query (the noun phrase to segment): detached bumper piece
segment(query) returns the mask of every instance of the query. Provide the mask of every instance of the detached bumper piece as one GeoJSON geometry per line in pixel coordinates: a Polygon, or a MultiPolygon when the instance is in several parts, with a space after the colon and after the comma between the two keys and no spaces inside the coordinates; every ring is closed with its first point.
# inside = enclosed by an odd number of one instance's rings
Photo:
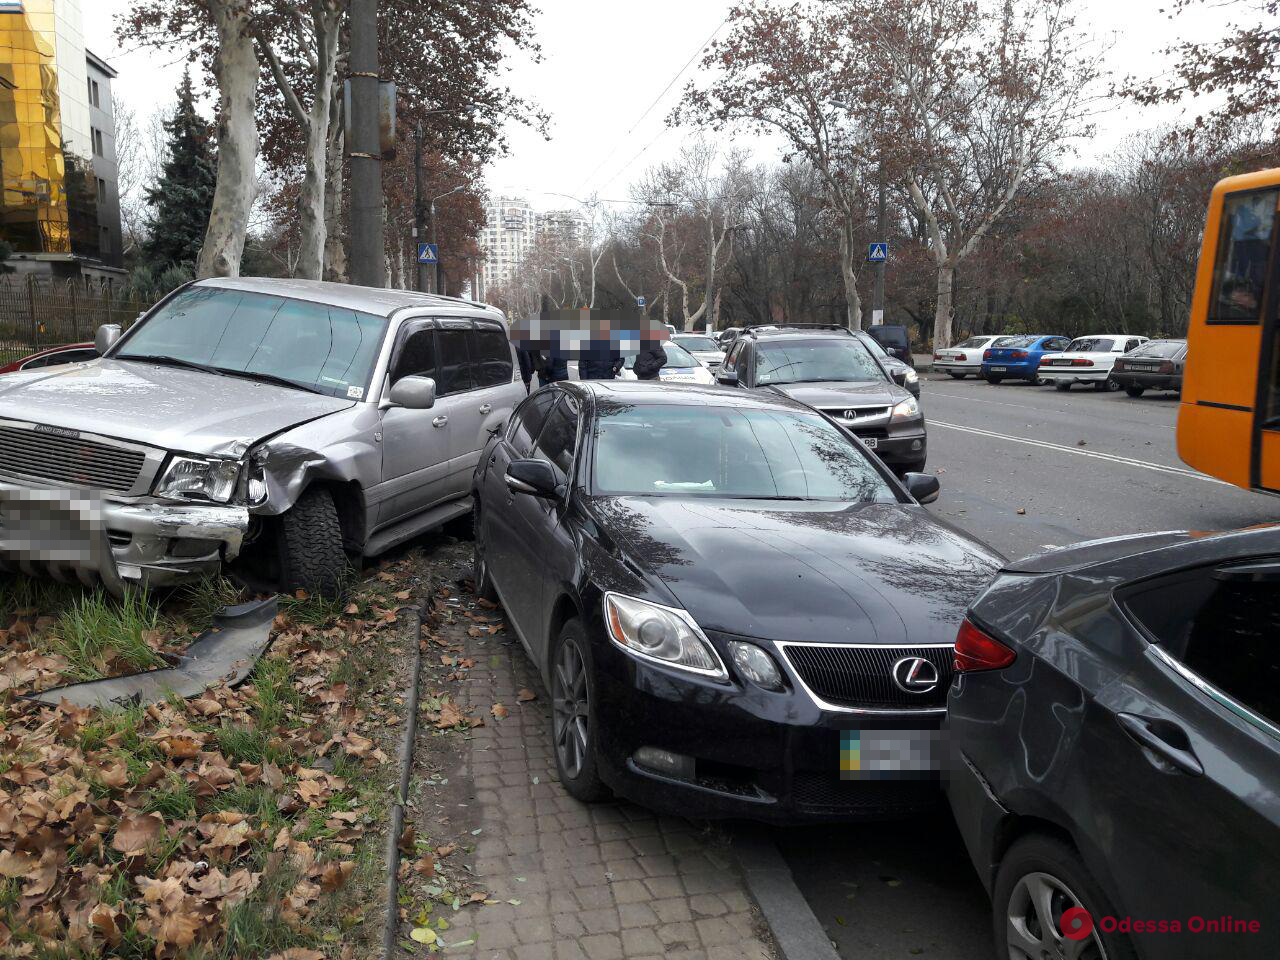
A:
{"type": "Polygon", "coordinates": [[[276,599],[272,599],[225,608],[214,620],[214,625],[193,642],[172,667],[125,676],[81,683],[46,690],[27,699],[52,705],[67,701],[78,707],[110,708],[114,706],[149,705],[165,699],[172,694],[185,698],[196,696],[208,688],[223,683],[234,686],[244,681],[270,643],[272,624],[277,612],[276,599]]]}
{"type": "Polygon", "coordinates": [[[216,571],[223,561],[237,557],[250,523],[247,508],[141,500],[128,502],[106,499],[98,491],[38,488],[0,482],[0,569],[90,585],[102,584],[112,595],[121,596],[127,583],[161,585],[216,571]]]}

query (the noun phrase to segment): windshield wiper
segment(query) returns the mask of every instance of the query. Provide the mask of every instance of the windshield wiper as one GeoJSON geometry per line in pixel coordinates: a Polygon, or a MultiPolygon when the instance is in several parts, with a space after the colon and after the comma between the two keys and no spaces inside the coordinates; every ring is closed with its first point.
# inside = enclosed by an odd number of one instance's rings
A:
{"type": "Polygon", "coordinates": [[[243,371],[225,368],[216,368],[218,372],[229,376],[253,380],[327,396],[323,391],[313,386],[307,385],[290,379],[267,373],[251,371],[243,371]]]}
{"type": "Polygon", "coordinates": [[[111,359],[120,360],[129,360],[196,370],[214,375],[223,375],[223,371],[211,366],[166,355],[117,355],[111,359]]]}

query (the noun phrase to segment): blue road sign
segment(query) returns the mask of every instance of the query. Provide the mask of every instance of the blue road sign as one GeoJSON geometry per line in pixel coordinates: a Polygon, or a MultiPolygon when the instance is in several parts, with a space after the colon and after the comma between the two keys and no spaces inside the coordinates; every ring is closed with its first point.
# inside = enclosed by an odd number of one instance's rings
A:
{"type": "Polygon", "coordinates": [[[637,307],[643,309],[646,305],[646,298],[642,296],[636,298],[637,307]]]}
{"type": "Polygon", "coordinates": [[[436,264],[439,260],[439,256],[438,245],[430,243],[418,243],[417,261],[421,264],[436,264]]]}
{"type": "Polygon", "coordinates": [[[889,250],[889,246],[888,242],[874,242],[869,244],[866,258],[868,262],[878,263],[887,261],[889,250]]]}

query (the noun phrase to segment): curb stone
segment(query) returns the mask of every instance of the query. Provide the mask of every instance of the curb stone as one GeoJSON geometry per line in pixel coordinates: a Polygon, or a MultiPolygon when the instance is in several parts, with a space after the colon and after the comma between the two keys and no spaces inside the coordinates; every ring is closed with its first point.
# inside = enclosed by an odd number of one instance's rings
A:
{"type": "Polygon", "coordinates": [[[737,833],[732,846],[748,889],[764,917],[780,953],[787,960],[841,960],[829,938],[796,885],[792,873],[774,843],[761,830],[748,828],[737,833]]]}

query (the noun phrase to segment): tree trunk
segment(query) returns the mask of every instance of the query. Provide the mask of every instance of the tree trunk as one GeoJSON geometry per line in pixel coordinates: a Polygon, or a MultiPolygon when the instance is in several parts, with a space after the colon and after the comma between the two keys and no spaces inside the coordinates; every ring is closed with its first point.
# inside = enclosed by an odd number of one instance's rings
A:
{"type": "Polygon", "coordinates": [[[331,133],[328,146],[325,204],[325,249],[324,280],[342,283],[349,282],[347,258],[344,236],[344,192],[345,184],[343,158],[344,152],[344,133],[342,129],[341,97],[334,96],[331,108],[331,133]]]}
{"type": "Polygon", "coordinates": [[[949,347],[952,345],[953,297],[955,266],[949,259],[939,263],[937,272],[936,303],[933,337],[933,351],[949,347]]]}
{"type": "Polygon", "coordinates": [[[857,288],[857,280],[853,267],[853,246],[854,242],[852,225],[849,213],[843,212],[840,234],[841,273],[844,283],[847,308],[847,322],[850,329],[857,331],[862,329],[862,313],[860,299],[857,288]]]}
{"type": "Polygon", "coordinates": [[[299,261],[299,277],[318,281],[322,277],[326,244],[326,178],[328,159],[328,90],[322,95],[318,95],[310,113],[304,177],[298,200],[299,208],[301,246],[299,261]]]}
{"type": "Polygon", "coordinates": [[[213,64],[220,94],[217,179],[209,224],[197,264],[197,277],[239,276],[250,212],[256,197],[257,175],[256,165],[259,143],[256,121],[256,105],[259,60],[249,28],[250,12],[241,0],[206,0],[218,37],[218,51],[213,64]]]}

